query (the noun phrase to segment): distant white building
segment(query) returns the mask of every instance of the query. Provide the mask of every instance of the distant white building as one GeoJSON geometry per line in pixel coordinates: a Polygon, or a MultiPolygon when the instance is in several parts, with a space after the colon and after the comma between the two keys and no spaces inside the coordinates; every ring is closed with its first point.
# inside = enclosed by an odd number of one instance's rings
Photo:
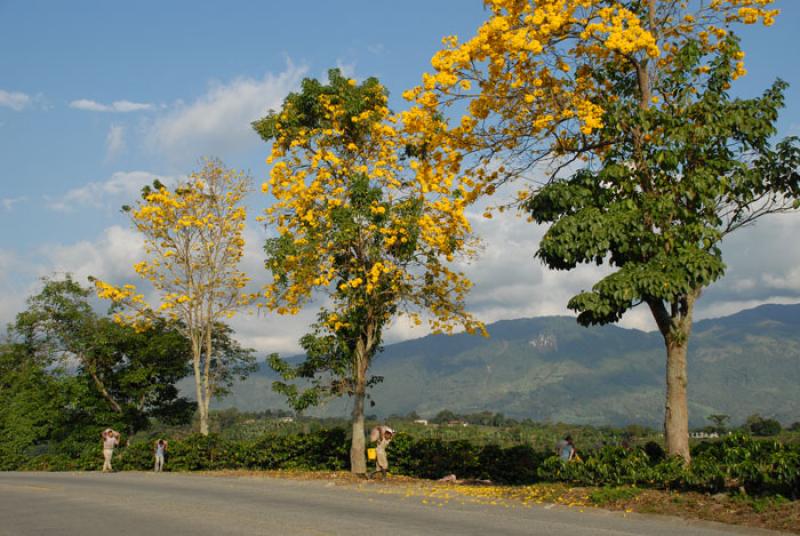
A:
{"type": "Polygon", "coordinates": [[[719,434],[716,432],[712,432],[710,433],[702,431],[698,431],[696,432],[692,432],[689,434],[691,438],[696,439],[708,439],[719,438],[719,434]]]}
{"type": "Polygon", "coordinates": [[[412,422],[415,424],[419,424],[424,426],[428,426],[428,420],[426,419],[417,419],[412,422]]]}

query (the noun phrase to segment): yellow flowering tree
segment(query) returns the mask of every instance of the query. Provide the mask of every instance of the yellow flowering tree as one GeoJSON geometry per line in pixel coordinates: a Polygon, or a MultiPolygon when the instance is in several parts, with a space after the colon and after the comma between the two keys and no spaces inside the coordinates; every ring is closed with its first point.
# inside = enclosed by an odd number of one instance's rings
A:
{"type": "Polygon", "coordinates": [[[96,279],[95,284],[99,296],[125,306],[116,316],[117,321],[144,328],[157,318],[164,318],[174,323],[191,343],[192,359],[200,432],[207,436],[209,403],[232,374],[242,376],[252,368],[253,360],[249,351],[243,349],[230,339],[230,330],[223,323],[251,301],[252,296],[244,291],[248,278],[237,268],[243,254],[246,210],[241,203],[251,187],[251,180],[246,174],[225,168],[220,161],[206,160],[204,167],[172,190],[157,182],[143,190],[142,199],[132,207],[124,207],[135,227],[144,237],[146,258],[134,266],[136,273],[151,284],[160,297],[160,303],[152,307],[131,283],[120,287],[96,279]]]}
{"type": "Polygon", "coordinates": [[[703,289],[724,274],[719,244],[724,236],[766,214],[797,208],[799,149],[792,138],[771,146],[786,84],[778,81],[757,99],[734,99],[727,93],[733,81],[745,74],[744,55],[732,30],[736,24],[772,23],[777,13],[767,0],[484,0],[490,14],[471,39],[460,41],[455,35],[444,39],[444,48],[432,58],[434,73],[424,75],[422,85],[404,94],[418,105],[407,113],[407,123],[432,140],[431,148],[468,189],[467,199],[492,194],[498,185],[524,176],[536,185],[519,192],[518,205],[538,223],[551,224],[536,253],[550,268],[567,270],[583,263],[609,264],[615,271],[569,301],[581,324],[617,322],[628,309],[646,303],[663,337],[666,349],[665,435],[668,452],[689,459],[686,358],[695,302],[703,289]],[[451,127],[444,118],[455,113],[464,115],[451,127]]]}
{"type": "Polygon", "coordinates": [[[449,263],[472,252],[471,228],[464,214],[465,202],[453,193],[453,176],[443,174],[436,163],[425,158],[424,138],[404,136],[401,125],[387,107],[387,92],[374,77],[357,84],[331,69],[328,85],[312,79],[304,80],[301,92],[288,95],[281,109],[254,123],[254,127],[272,146],[270,179],[262,188],[276,199],[265,216],[278,235],[266,242],[267,268],[274,278],[264,292],[267,307],[282,314],[294,314],[316,294],[328,297],[330,303],[322,310],[314,332],[302,340],[308,360],[300,367],[290,367],[274,356],[273,365],[287,379],[308,378],[314,386],[300,395],[295,385],[276,384],[299,409],[317,402],[322,395],[349,395],[353,397],[351,471],[365,473],[364,403],[370,380],[367,369],[380,347],[383,330],[399,315],[405,315],[418,325],[427,319],[433,332],[449,332],[458,325],[471,332],[483,326],[464,310],[464,297],[471,283],[449,263]]]}

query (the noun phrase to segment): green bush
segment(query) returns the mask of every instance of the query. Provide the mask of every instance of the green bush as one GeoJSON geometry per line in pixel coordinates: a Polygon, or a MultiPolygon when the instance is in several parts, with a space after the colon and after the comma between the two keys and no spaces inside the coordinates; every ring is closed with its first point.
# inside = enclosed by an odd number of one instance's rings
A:
{"type": "MultiPolygon", "coordinates": [[[[537,481],[564,482],[586,486],[630,486],[697,490],[707,492],[744,489],[750,495],[800,497],[800,445],[783,444],[777,441],[757,439],[744,435],[730,435],[719,441],[702,443],[693,448],[693,462],[688,469],[680,458],[665,458],[662,450],[650,444],[642,448],[605,447],[583,453],[583,461],[565,462],[556,456],[527,446],[502,447],[494,444],[483,445],[464,440],[448,441],[436,438],[419,438],[399,433],[388,449],[391,472],[416,477],[437,479],[452,473],[463,479],[486,479],[503,484],[529,484],[537,481]]],[[[252,439],[232,440],[213,434],[206,436],[195,434],[179,439],[170,440],[165,469],[169,471],[236,469],[269,470],[346,470],[349,465],[349,439],[344,429],[335,428],[303,434],[266,433],[252,439]]],[[[99,440],[84,443],[50,444],[22,454],[0,449],[0,468],[11,469],[61,471],[72,470],[99,470],[102,465],[102,450],[99,440]]],[[[113,464],[116,470],[151,470],[153,466],[153,441],[144,440],[116,449],[113,464]]]]}
{"type": "Polygon", "coordinates": [[[589,486],[609,486],[632,485],[662,488],[675,488],[711,492],[742,488],[749,494],[800,497],[800,448],[782,444],[776,441],[757,440],[745,435],[731,435],[720,441],[704,443],[695,448],[691,465],[687,468],[679,457],[662,459],[656,449],[624,449],[616,447],[606,447],[587,455],[583,462],[565,462],[554,455],[543,462],[537,472],[540,479],[548,481],[560,481],[589,486]]]}

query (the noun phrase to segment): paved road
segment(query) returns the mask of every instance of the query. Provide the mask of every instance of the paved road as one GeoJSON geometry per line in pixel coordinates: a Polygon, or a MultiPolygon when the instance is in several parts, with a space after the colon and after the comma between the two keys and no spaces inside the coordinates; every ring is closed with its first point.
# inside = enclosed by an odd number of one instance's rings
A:
{"type": "Polygon", "coordinates": [[[335,485],[329,482],[258,478],[214,477],[186,474],[114,473],[0,473],[0,536],[57,535],[106,536],[137,535],[157,536],[254,535],[390,534],[394,536],[434,534],[439,535],[559,535],[589,536],[644,535],[719,536],[726,534],[756,534],[760,531],[727,527],[715,524],[686,522],[679,519],[653,516],[628,516],[595,510],[579,511],[545,507],[519,508],[455,501],[440,506],[419,496],[406,496],[402,490],[371,483],[363,485],[335,485]]]}

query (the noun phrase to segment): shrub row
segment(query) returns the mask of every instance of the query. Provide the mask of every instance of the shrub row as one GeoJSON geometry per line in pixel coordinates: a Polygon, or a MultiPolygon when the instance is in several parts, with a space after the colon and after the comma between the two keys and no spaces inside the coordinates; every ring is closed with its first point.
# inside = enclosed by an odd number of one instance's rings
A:
{"type": "Polygon", "coordinates": [[[665,458],[655,449],[605,447],[591,454],[581,463],[566,463],[555,457],[548,458],[537,470],[537,475],[542,481],[562,481],[580,485],[633,485],[645,487],[687,489],[709,492],[719,492],[728,489],[743,489],[750,494],[779,494],[787,497],[800,498],[800,448],[771,440],[757,440],[745,435],[733,435],[717,442],[700,444],[694,449],[691,466],[686,467],[680,458],[665,458]]]}
{"type": "MultiPolygon", "coordinates": [[[[695,448],[691,467],[685,467],[680,459],[666,458],[658,445],[650,444],[643,448],[604,447],[595,451],[582,453],[583,461],[566,463],[546,452],[538,451],[528,446],[500,447],[496,445],[476,445],[467,441],[446,441],[399,434],[389,447],[391,472],[423,478],[439,478],[451,473],[461,478],[487,479],[504,484],[526,484],[538,481],[563,482],[586,486],[625,485],[718,492],[730,488],[743,488],[750,494],[776,494],[796,498],[800,497],[800,446],[785,445],[775,441],[754,439],[741,435],[730,436],[718,442],[702,444],[695,448]]],[[[170,442],[166,469],[176,471],[235,469],[271,470],[346,470],[349,464],[349,440],[345,431],[337,428],[305,434],[289,435],[267,434],[252,440],[227,440],[215,435],[206,436],[194,435],[170,442]]],[[[101,466],[102,454],[99,442],[80,451],[44,453],[25,460],[14,459],[14,468],[44,470],[96,470],[101,466]]],[[[117,450],[114,461],[115,468],[121,470],[148,470],[153,466],[152,442],[139,442],[117,450]]]]}
{"type": "MultiPolygon", "coordinates": [[[[195,434],[176,440],[170,440],[166,466],[167,470],[186,471],[231,469],[290,470],[341,470],[346,468],[349,446],[344,430],[332,429],[309,434],[287,435],[268,434],[253,440],[227,440],[213,434],[206,436],[195,434]]],[[[102,466],[102,449],[99,441],[78,453],[48,453],[33,457],[18,468],[26,470],[96,470],[102,466]]],[[[116,470],[148,470],[153,468],[153,442],[136,442],[115,450],[113,465],[116,470]]]]}

